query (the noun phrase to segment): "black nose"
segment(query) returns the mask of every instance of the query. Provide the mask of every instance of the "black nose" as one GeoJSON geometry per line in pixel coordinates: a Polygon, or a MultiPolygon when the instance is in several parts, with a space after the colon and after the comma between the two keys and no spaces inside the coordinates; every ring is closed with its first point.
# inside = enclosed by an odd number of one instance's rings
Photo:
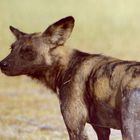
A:
{"type": "Polygon", "coordinates": [[[8,64],[5,60],[5,62],[0,62],[0,68],[4,68],[8,67],[8,64]]]}

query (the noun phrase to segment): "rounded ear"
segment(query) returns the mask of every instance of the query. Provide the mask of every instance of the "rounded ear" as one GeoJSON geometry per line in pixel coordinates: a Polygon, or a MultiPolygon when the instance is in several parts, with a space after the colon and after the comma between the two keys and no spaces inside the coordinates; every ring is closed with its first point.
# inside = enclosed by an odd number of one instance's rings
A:
{"type": "Polygon", "coordinates": [[[14,34],[17,39],[24,35],[25,35],[27,34],[17,29],[12,26],[9,26],[9,28],[13,34],[14,34]]]}
{"type": "Polygon", "coordinates": [[[74,25],[74,18],[71,16],[67,16],[69,17],[66,17],[56,22],[48,27],[45,31],[45,33],[44,31],[42,35],[45,39],[47,43],[48,42],[55,46],[55,47],[61,45],[63,45],[65,42],[69,37],[73,29],[74,25]]]}

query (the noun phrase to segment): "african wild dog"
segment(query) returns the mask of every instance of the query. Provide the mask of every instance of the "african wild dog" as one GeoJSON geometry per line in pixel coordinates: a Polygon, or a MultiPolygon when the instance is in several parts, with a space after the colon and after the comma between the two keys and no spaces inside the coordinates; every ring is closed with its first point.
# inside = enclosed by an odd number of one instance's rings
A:
{"type": "Polygon", "coordinates": [[[140,62],[130,61],[125,61],[110,57],[98,54],[90,54],[64,47],[65,42],[69,37],[74,26],[74,17],[66,17],[49,26],[45,32],[41,33],[36,33],[30,34],[24,33],[13,27],[9,28],[15,36],[16,40],[11,46],[11,52],[5,59],[1,61],[0,65],[2,72],[9,76],[26,75],[39,80],[56,93],[58,93],[60,101],[61,111],[69,134],[70,140],[89,140],[84,130],[85,123],[90,123],[96,131],[99,140],[109,140],[110,128],[119,129],[122,133],[123,140],[140,140],[140,62]]]}

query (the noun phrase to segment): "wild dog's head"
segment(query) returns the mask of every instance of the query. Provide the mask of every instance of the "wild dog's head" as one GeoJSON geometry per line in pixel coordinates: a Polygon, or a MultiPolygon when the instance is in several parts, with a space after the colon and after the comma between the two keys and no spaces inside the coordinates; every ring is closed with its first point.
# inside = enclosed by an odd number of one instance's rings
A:
{"type": "Polygon", "coordinates": [[[64,18],[51,25],[42,33],[36,33],[30,34],[22,32],[15,28],[11,26],[10,27],[11,32],[15,35],[16,39],[16,40],[11,46],[11,53],[5,58],[0,62],[1,71],[7,75],[12,76],[27,74],[31,74],[39,69],[47,69],[47,68],[52,66],[55,60],[51,54],[50,52],[58,47],[64,45],[65,42],[69,37],[71,33],[74,26],[74,18],[70,16],[65,18],[64,18]]]}

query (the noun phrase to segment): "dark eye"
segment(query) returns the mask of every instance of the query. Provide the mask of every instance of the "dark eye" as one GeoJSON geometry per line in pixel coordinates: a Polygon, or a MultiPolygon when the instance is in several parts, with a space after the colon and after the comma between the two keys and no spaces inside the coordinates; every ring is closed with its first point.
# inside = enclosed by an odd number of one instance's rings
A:
{"type": "Polygon", "coordinates": [[[31,48],[33,47],[29,45],[27,45],[25,49],[28,50],[33,50],[31,48]]]}
{"type": "Polygon", "coordinates": [[[24,51],[23,49],[24,53],[32,53],[32,50],[28,48],[27,47],[24,51]]]}
{"type": "Polygon", "coordinates": [[[20,53],[24,54],[28,53],[32,53],[32,51],[31,47],[23,47],[22,49],[21,47],[20,53]]]}
{"type": "Polygon", "coordinates": [[[21,49],[20,54],[20,55],[22,59],[31,61],[35,59],[36,55],[35,51],[34,51],[30,48],[23,48],[25,49],[21,49]]]}

